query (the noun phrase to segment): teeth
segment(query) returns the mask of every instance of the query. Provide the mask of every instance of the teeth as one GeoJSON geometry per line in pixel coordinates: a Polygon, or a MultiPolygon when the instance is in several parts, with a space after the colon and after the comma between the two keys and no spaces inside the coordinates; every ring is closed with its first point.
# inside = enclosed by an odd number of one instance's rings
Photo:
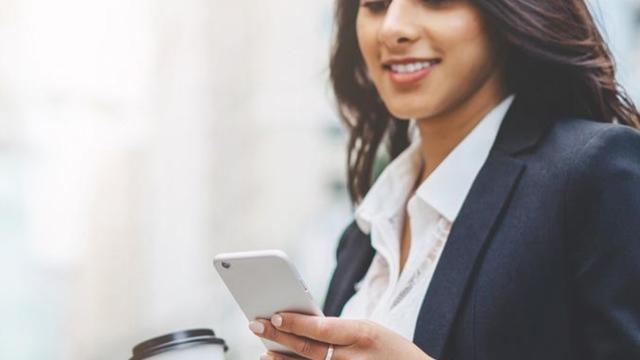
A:
{"type": "Polygon", "coordinates": [[[394,64],[390,65],[390,67],[393,72],[400,73],[410,73],[422,70],[423,69],[433,65],[432,62],[426,61],[428,62],[420,62],[405,64],[394,64]]]}

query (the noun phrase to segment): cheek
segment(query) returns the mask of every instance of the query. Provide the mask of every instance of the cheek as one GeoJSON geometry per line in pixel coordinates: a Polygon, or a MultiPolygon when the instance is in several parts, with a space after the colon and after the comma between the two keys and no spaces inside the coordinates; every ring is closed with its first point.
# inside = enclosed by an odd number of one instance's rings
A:
{"type": "Polygon", "coordinates": [[[361,16],[359,15],[356,21],[356,32],[358,44],[359,47],[366,64],[369,71],[375,71],[374,66],[377,63],[379,50],[377,38],[378,24],[373,19],[369,19],[365,16],[361,16]]]}
{"type": "Polygon", "coordinates": [[[425,17],[424,22],[428,33],[432,36],[432,40],[439,45],[445,48],[464,42],[468,42],[483,36],[485,32],[481,13],[471,5],[465,4],[443,13],[433,13],[425,17]]]}
{"type": "Polygon", "coordinates": [[[484,29],[480,16],[473,11],[459,11],[461,12],[449,16],[446,20],[446,24],[442,24],[440,33],[444,36],[447,36],[457,41],[474,39],[484,34],[484,29]]]}
{"type": "Polygon", "coordinates": [[[488,71],[494,62],[493,55],[493,49],[487,32],[480,16],[473,11],[465,11],[458,14],[452,15],[433,29],[434,40],[440,45],[443,52],[450,65],[449,70],[460,75],[473,75],[473,73],[488,71]]]}

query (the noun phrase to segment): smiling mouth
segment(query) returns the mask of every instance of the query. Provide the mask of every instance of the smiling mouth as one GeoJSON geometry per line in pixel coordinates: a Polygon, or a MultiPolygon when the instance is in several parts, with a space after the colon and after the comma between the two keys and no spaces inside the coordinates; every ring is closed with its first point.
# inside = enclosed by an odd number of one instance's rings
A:
{"type": "Polygon", "coordinates": [[[406,74],[415,73],[427,68],[432,67],[442,61],[439,59],[432,59],[434,60],[417,61],[405,63],[392,63],[382,65],[383,69],[388,70],[394,73],[401,74],[406,74]]]}

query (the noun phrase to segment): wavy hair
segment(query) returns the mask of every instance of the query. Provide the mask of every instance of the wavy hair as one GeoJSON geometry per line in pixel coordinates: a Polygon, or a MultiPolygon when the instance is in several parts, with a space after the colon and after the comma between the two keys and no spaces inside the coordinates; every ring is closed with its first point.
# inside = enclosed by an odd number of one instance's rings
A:
{"type": "MultiPolygon", "coordinates": [[[[584,0],[494,0],[490,1],[470,0],[483,15],[491,35],[504,52],[504,68],[508,89],[522,97],[534,99],[554,117],[580,117],[602,122],[616,122],[640,129],[640,114],[630,98],[616,80],[614,60],[584,0]]],[[[333,38],[330,63],[330,78],[337,101],[338,112],[349,133],[347,164],[348,187],[352,203],[359,203],[372,185],[375,157],[381,144],[385,144],[392,160],[408,146],[407,121],[394,118],[383,103],[374,85],[368,78],[366,66],[358,45],[356,30],[356,19],[359,8],[359,0],[336,0],[335,19],[336,31],[333,38]]]]}

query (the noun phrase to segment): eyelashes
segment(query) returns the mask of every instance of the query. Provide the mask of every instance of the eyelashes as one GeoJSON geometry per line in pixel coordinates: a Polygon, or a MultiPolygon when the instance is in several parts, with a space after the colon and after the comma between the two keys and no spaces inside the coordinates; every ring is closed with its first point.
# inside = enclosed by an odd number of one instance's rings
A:
{"type": "Polygon", "coordinates": [[[389,5],[391,1],[392,0],[365,0],[365,2],[361,5],[366,8],[373,13],[380,13],[384,11],[389,5]]]}
{"type": "MultiPolygon", "coordinates": [[[[362,4],[363,7],[367,8],[370,12],[375,13],[380,13],[386,10],[392,0],[365,0],[362,4]]],[[[436,6],[443,5],[447,3],[453,2],[455,0],[420,0],[424,3],[429,6],[436,6]]]]}

